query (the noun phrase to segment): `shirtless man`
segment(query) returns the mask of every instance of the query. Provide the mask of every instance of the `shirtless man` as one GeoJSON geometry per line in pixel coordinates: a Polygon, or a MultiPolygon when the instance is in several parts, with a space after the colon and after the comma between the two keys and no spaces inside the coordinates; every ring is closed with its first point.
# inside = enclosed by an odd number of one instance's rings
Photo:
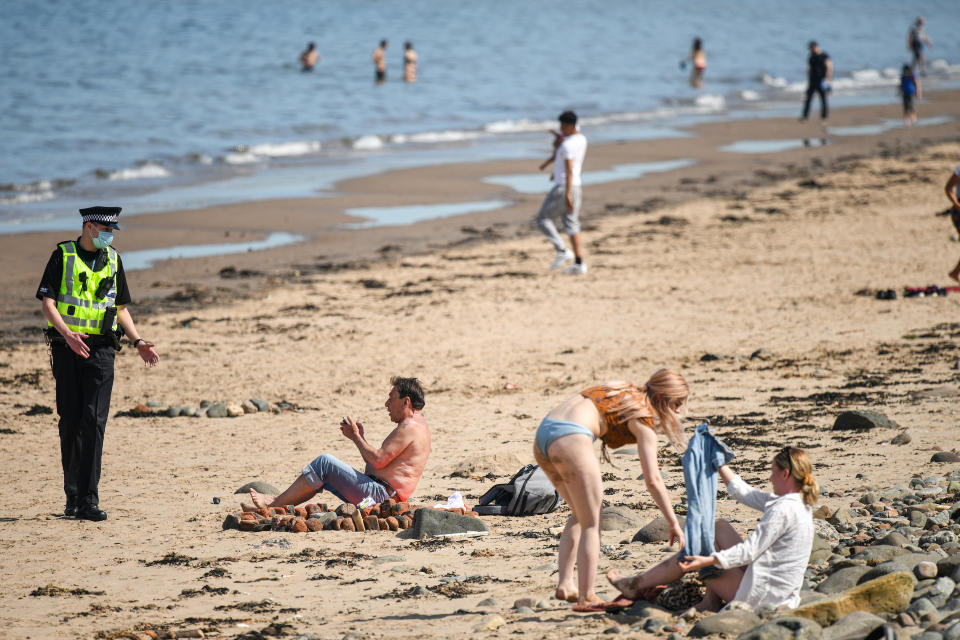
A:
{"type": "Polygon", "coordinates": [[[305,72],[312,71],[315,66],[318,62],[320,57],[314,42],[310,42],[305,50],[300,55],[299,60],[302,66],[301,70],[305,72]]]}
{"type": "Polygon", "coordinates": [[[375,448],[365,440],[363,424],[350,417],[344,417],[340,424],[341,433],[353,442],[366,464],[363,474],[328,454],[323,454],[307,465],[294,483],[278,496],[272,497],[250,489],[251,504],[241,504],[243,511],[252,511],[260,508],[300,504],[325,489],[343,501],[356,504],[369,497],[377,503],[393,498],[398,501],[406,501],[413,493],[424,470],[431,448],[431,434],[421,411],[424,405],[424,393],[417,378],[392,377],[391,382],[392,387],[385,405],[390,418],[397,426],[386,438],[379,448],[375,448]]]}
{"type": "MultiPolygon", "coordinates": [[[[951,219],[958,234],[960,234],[960,166],[958,166],[950,177],[945,187],[945,192],[952,205],[951,214],[951,219]]],[[[948,275],[960,284],[960,260],[948,275]]]]}
{"type": "Polygon", "coordinates": [[[417,79],[417,72],[418,54],[414,49],[412,43],[408,41],[405,43],[404,64],[404,81],[408,83],[414,83],[417,79]]]}
{"type": "Polygon", "coordinates": [[[387,40],[381,40],[380,44],[375,50],[372,57],[375,64],[376,74],[376,83],[381,84],[385,81],[386,71],[385,50],[388,44],[387,40]]]}

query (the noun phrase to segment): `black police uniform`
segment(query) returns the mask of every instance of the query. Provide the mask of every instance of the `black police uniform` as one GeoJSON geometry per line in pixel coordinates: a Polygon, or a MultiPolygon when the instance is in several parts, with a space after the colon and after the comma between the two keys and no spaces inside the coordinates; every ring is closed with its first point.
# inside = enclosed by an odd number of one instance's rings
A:
{"type": "MultiPolygon", "coordinates": [[[[52,369],[56,384],[56,403],[59,416],[59,432],[67,515],[95,514],[89,519],[104,519],[106,513],[97,514],[99,501],[98,491],[105,427],[109,410],[114,376],[115,342],[112,336],[89,335],[85,341],[91,354],[86,359],[74,353],[55,329],[48,327],[46,331],[50,345],[52,369]]],[[[57,299],[63,275],[63,257],[59,245],[51,254],[35,297],[57,299]]],[[[94,207],[80,210],[85,220],[91,220],[115,227],[120,209],[115,207],[94,207]]],[[[122,262],[118,254],[115,281],[117,305],[129,304],[130,298],[122,262]]],[[[99,255],[107,250],[85,251],[77,238],[76,245],[78,257],[93,271],[99,255]]],[[[108,269],[104,255],[100,261],[108,269]]]]}

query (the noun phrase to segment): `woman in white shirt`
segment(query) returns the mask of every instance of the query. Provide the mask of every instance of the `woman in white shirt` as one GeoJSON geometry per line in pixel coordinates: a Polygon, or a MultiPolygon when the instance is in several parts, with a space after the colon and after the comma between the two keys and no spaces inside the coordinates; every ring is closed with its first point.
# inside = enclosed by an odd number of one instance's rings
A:
{"type": "Polygon", "coordinates": [[[764,513],[754,531],[743,541],[730,524],[723,520],[717,521],[715,541],[718,551],[709,556],[688,556],[681,561],[679,553],[645,573],[625,578],[614,571],[608,572],[608,578],[622,593],[624,599],[639,599],[657,585],[673,583],[684,573],[716,565],[724,570],[719,576],[704,580],[706,593],[698,608],[702,610],[718,610],[724,602],[741,601],[756,609],[767,603],[776,607],[795,608],[800,602],[799,596],[814,534],[811,507],[817,500],[819,489],[812,473],[812,465],[806,453],[799,448],[785,447],[772,459],[770,479],[773,494],[752,488],[725,465],[719,468],[720,478],[726,483],[730,496],[745,505],[764,513]]]}

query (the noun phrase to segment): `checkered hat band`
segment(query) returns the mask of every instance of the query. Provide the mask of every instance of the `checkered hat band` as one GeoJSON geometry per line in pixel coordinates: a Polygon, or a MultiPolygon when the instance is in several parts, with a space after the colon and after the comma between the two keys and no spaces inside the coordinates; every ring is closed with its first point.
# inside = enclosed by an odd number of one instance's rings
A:
{"type": "Polygon", "coordinates": [[[119,215],[95,214],[81,216],[84,223],[90,221],[104,223],[118,223],[119,219],[119,215]]]}

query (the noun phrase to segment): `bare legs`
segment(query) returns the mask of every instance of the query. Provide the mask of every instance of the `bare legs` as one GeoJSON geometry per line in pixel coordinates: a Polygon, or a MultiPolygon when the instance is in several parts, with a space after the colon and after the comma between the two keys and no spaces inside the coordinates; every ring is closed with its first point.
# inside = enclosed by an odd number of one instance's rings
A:
{"type": "Polygon", "coordinates": [[[571,434],[559,438],[549,446],[549,459],[535,447],[534,451],[536,459],[573,512],[567,523],[561,536],[558,558],[559,576],[556,594],[558,598],[584,605],[602,602],[594,591],[595,577],[599,561],[600,543],[599,521],[602,498],[602,484],[599,466],[590,438],[581,434],[571,434]],[[577,579],[574,583],[574,567],[577,579]]]}
{"type": "Polygon", "coordinates": [[[241,503],[242,511],[252,511],[273,506],[282,506],[299,504],[309,499],[319,491],[311,486],[303,475],[300,475],[288,489],[276,496],[270,496],[260,493],[253,489],[248,490],[253,504],[241,503]]]}
{"type": "Polygon", "coordinates": [[[960,260],[954,268],[948,275],[951,278],[959,283],[960,283],[960,260]]]}
{"type": "MultiPolygon", "coordinates": [[[[643,592],[652,587],[671,583],[681,578],[683,573],[678,564],[679,552],[646,572],[632,576],[624,576],[613,569],[607,573],[607,579],[629,599],[642,599],[643,592]]],[[[730,602],[736,593],[745,571],[743,566],[726,570],[717,577],[705,581],[706,593],[704,598],[697,608],[703,610],[718,610],[723,602],[730,602]]],[[[715,545],[718,550],[726,549],[734,546],[742,541],[735,529],[726,520],[717,520],[715,527],[715,545]]]]}
{"type": "Polygon", "coordinates": [[[576,258],[583,259],[582,236],[579,232],[570,236],[572,247],[573,252],[576,258]]]}

